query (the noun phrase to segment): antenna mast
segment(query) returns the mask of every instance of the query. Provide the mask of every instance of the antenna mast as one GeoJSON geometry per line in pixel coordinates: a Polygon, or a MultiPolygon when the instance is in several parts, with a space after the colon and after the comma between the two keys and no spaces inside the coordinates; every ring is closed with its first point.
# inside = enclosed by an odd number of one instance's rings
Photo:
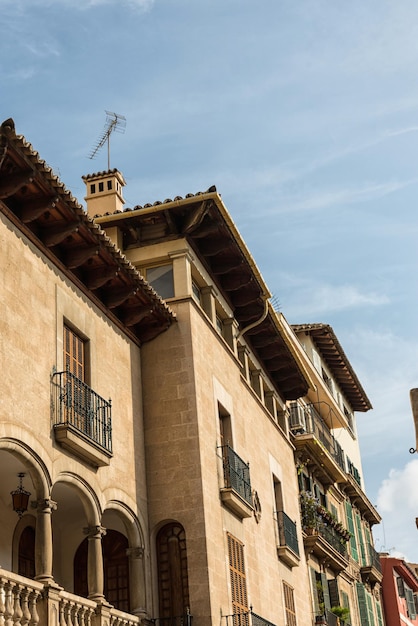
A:
{"type": "Polygon", "coordinates": [[[117,114],[113,112],[105,111],[106,115],[106,121],[103,132],[89,155],[89,158],[92,159],[96,156],[101,147],[107,142],[108,162],[108,170],[110,170],[110,136],[113,131],[121,133],[125,133],[126,123],[126,119],[124,116],[117,114]]]}

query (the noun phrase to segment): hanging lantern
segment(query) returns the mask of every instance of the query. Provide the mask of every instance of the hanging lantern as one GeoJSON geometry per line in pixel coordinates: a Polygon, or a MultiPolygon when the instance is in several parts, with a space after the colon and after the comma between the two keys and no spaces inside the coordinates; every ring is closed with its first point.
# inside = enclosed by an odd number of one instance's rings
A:
{"type": "Polygon", "coordinates": [[[18,515],[20,519],[25,511],[27,511],[29,499],[31,493],[25,490],[22,483],[25,473],[18,473],[19,485],[17,489],[11,492],[12,499],[13,509],[18,515]]]}

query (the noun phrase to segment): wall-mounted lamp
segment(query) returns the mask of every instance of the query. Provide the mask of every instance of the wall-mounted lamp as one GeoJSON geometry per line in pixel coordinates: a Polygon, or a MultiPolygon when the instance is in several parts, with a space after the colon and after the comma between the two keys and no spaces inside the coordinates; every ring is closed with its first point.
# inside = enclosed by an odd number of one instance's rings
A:
{"type": "Polygon", "coordinates": [[[27,511],[29,499],[31,493],[27,491],[23,488],[22,480],[26,473],[18,473],[19,485],[17,489],[11,492],[13,506],[13,510],[18,514],[19,518],[21,518],[24,512],[27,511]]]}

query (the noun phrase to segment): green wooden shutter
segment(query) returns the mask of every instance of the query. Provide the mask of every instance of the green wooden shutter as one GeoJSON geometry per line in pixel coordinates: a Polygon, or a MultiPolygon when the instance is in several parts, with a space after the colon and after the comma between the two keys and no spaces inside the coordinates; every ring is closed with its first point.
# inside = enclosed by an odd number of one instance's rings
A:
{"type": "Polygon", "coordinates": [[[407,605],[409,618],[412,620],[416,620],[416,615],[414,597],[412,590],[405,586],[405,590],[407,605]]]}
{"type": "Polygon", "coordinates": [[[366,591],[366,599],[367,607],[369,618],[369,625],[371,626],[375,626],[374,612],[373,609],[373,602],[372,597],[370,593],[366,591]]]}
{"type": "Polygon", "coordinates": [[[378,621],[378,626],[383,626],[383,621],[382,610],[380,600],[376,600],[375,604],[376,604],[377,615],[378,621]]]}
{"type": "Polygon", "coordinates": [[[369,616],[366,598],[366,592],[363,583],[357,583],[356,585],[358,601],[359,606],[360,618],[361,626],[371,626],[369,620],[369,616]]]}
{"type": "Polygon", "coordinates": [[[355,516],[357,531],[358,542],[360,550],[359,550],[361,558],[360,564],[363,566],[367,566],[365,547],[363,537],[361,521],[360,515],[357,513],[355,513],[355,516]]]}
{"type": "Polygon", "coordinates": [[[329,578],[328,583],[330,602],[331,607],[341,606],[340,605],[339,593],[338,586],[338,581],[335,577],[334,579],[330,579],[329,578]]]}
{"type": "Polygon", "coordinates": [[[342,591],[341,592],[341,600],[342,606],[349,609],[350,610],[350,614],[346,620],[346,624],[351,624],[351,612],[348,594],[346,592],[342,591]]]}
{"type": "Polygon", "coordinates": [[[350,547],[351,555],[356,562],[360,561],[359,560],[356,539],[355,535],[355,531],[353,519],[352,507],[350,502],[346,501],[346,509],[347,521],[348,529],[351,534],[350,543],[350,547]]]}
{"type": "Polygon", "coordinates": [[[331,607],[330,596],[329,592],[328,583],[325,573],[321,573],[321,581],[323,596],[324,601],[325,609],[326,610],[330,611],[331,607]]]}
{"type": "Polygon", "coordinates": [[[312,568],[310,568],[310,572],[312,588],[312,597],[314,609],[314,613],[315,615],[319,615],[320,613],[318,595],[317,584],[316,571],[312,568]]]}

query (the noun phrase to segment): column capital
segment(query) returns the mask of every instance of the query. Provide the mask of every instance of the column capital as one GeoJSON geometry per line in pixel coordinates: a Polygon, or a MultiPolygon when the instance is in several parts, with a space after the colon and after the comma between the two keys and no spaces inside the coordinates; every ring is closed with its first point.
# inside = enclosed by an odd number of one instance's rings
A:
{"type": "Polygon", "coordinates": [[[144,547],[136,546],[138,547],[132,547],[127,549],[126,552],[127,556],[132,560],[137,559],[143,559],[145,554],[145,550],[144,547]]]}
{"type": "Polygon", "coordinates": [[[41,513],[51,513],[53,510],[57,510],[57,503],[50,498],[42,498],[31,502],[31,507],[41,513]]]}
{"type": "Polygon", "coordinates": [[[83,532],[88,538],[89,539],[93,538],[100,539],[105,535],[106,535],[106,528],[105,528],[100,525],[94,525],[87,527],[83,528],[83,532]]]}

